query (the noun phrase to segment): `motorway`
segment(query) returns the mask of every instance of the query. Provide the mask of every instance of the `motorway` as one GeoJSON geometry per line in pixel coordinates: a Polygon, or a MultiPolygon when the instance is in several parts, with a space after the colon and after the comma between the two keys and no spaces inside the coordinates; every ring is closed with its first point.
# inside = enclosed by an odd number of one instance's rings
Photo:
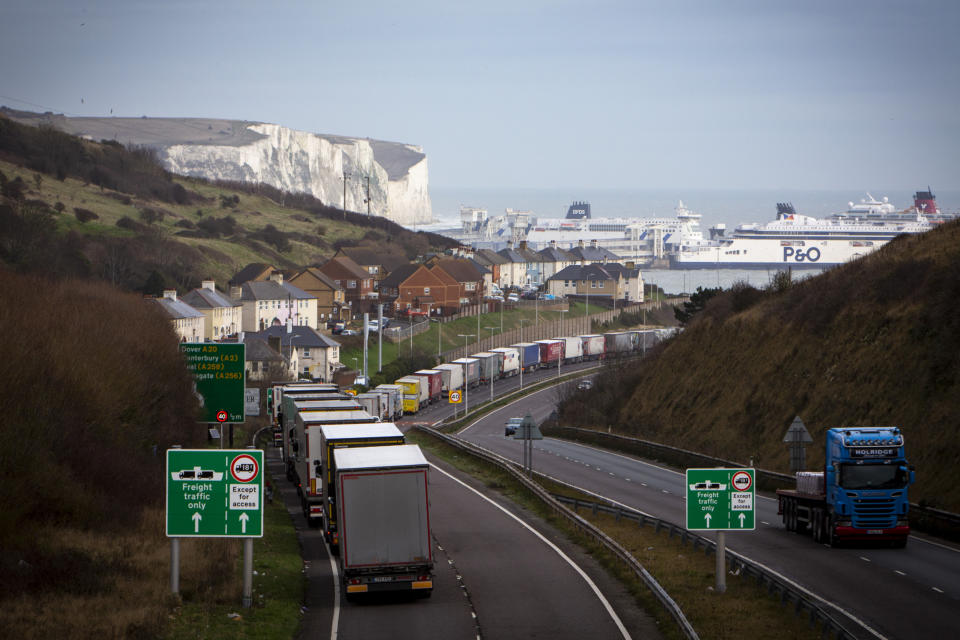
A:
{"type": "Polygon", "coordinates": [[[431,637],[470,640],[478,638],[523,638],[580,639],[585,637],[619,639],[661,637],[652,618],[638,609],[632,596],[591,558],[542,521],[495,495],[487,498],[488,489],[437,460],[430,459],[430,520],[434,543],[436,574],[434,592],[428,600],[394,593],[345,603],[338,590],[337,570],[319,530],[307,527],[293,485],[285,480],[276,450],[271,449],[267,458],[273,481],[298,530],[308,585],[300,637],[386,639],[431,637]]]}
{"type": "MultiPolygon", "coordinates": [[[[834,549],[814,543],[811,537],[787,532],[778,517],[776,500],[766,496],[757,496],[757,531],[727,534],[727,548],[766,566],[818,596],[845,626],[862,638],[956,637],[960,607],[960,552],[956,547],[914,534],[905,550],[870,547],[834,549]],[[858,632],[853,623],[843,621],[844,617],[858,621],[862,628],[858,632]]],[[[534,444],[533,466],[538,471],[592,493],[683,526],[685,517],[684,475],[676,471],[630,457],[566,441],[547,438],[534,444]]],[[[520,461],[521,442],[503,436],[503,426],[507,418],[529,413],[540,423],[553,411],[557,392],[552,388],[531,395],[486,416],[459,432],[459,436],[505,457],[520,461]]],[[[444,412],[436,410],[437,421],[444,412]]]]}

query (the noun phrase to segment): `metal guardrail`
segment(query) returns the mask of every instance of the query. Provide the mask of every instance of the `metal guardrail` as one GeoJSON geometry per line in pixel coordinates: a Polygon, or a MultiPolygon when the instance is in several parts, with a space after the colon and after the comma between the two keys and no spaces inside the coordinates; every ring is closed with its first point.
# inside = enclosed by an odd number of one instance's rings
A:
{"type": "MultiPolygon", "coordinates": [[[[812,623],[821,622],[824,637],[831,633],[839,640],[853,639],[857,638],[814,600],[782,578],[750,560],[726,548],[727,565],[735,574],[755,577],[772,594],[779,593],[782,605],[793,603],[797,616],[806,610],[812,623]]],[[[625,519],[635,521],[641,526],[648,525],[654,527],[657,534],[662,530],[668,530],[668,537],[679,536],[682,543],[691,542],[694,550],[702,545],[706,554],[716,553],[716,542],[688,530],[678,525],[635,510],[616,505],[581,500],[553,494],[554,499],[563,504],[572,504],[575,512],[582,507],[590,509],[594,514],[603,513],[614,516],[616,520],[625,519]]]]}
{"type": "Polygon", "coordinates": [[[557,515],[563,518],[580,532],[597,541],[622,561],[640,578],[675,621],[686,638],[698,640],[698,635],[678,605],[647,570],[624,548],[598,528],[564,506],[542,487],[525,476],[514,462],[473,444],[423,425],[417,425],[413,428],[421,430],[459,449],[466,451],[507,472],[538,498],[557,515]]]}
{"type": "MultiPolygon", "coordinates": [[[[616,446],[619,450],[659,459],[682,467],[696,465],[730,467],[744,467],[743,463],[718,458],[668,445],[617,434],[612,434],[574,427],[555,427],[543,433],[547,435],[565,435],[575,440],[585,440],[603,446],[616,446]]],[[[938,535],[954,540],[960,539],[960,514],[950,512],[910,502],[911,526],[919,530],[938,535]]],[[[796,478],[792,475],[761,469],[756,469],[758,485],[761,489],[773,490],[792,486],[796,478]]]]}

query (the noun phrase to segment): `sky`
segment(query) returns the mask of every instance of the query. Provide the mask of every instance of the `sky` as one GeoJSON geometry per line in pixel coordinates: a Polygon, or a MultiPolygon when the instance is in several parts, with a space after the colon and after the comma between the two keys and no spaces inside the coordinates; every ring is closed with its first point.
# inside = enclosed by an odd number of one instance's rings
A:
{"type": "Polygon", "coordinates": [[[756,1],[526,0],[472,2],[417,0],[381,2],[151,0],[4,0],[0,12],[0,103],[12,108],[87,116],[211,117],[263,121],[307,131],[398,141],[422,146],[428,158],[431,186],[482,188],[713,189],[782,188],[863,190],[875,184],[912,192],[929,184],[936,189],[960,189],[960,3],[955,0],[760,0],[756,1]]]}

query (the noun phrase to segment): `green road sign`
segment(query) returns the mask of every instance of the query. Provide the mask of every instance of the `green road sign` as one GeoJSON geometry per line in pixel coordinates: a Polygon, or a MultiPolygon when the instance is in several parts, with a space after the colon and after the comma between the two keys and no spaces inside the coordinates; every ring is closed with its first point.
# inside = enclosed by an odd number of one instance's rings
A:
{"type": "Polygon", "coordinates": [[[167,453],[166,478],[166,536],[171,537],[263,537],[264,465],[263,451],[250,449],[234,450],[205,449],[201,450],[169,449],[167,453]]]}
{"type": "Polygon", "coordinates": [[[181,343],[180,348],[195,379],[196,390],[201,399],[203,410],[202,423],[240,423],[245,421],[245,345],[241,343],[181,343]]]}
{"type": "Polygon", "coordinates": [[[686,503],[686,529],[691,530],[755,530],[755,469],[729,469],[713,468],[715,469],[686,469],[686,503]]]}

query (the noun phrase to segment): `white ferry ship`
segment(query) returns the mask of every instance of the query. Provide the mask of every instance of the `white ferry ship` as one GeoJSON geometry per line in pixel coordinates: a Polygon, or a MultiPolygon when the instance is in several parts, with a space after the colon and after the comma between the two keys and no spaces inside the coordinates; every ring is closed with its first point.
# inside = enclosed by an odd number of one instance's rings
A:
{"type": "MultiPolygon", "coordinates": [[[[874,251],[899,235],[925,232],[933,227],[933,223],[918,212],[894,220],[869,218],[852,215],[821,219],[797,214],[790,203],[778,203],[778,216],[776,220],[765,224],[745,224],[737,226],[731,237],[693,245],[684,245],[670,256],[670,268],[677,269],[733,268],[738,269],[764,268],[823,269],[845,263],[874,251]]],[[[884,199],[883,203],[872,201],[873,205],[887,205],[882,212],[887,215],[893,215],[893,207],[884,199]]]]}

